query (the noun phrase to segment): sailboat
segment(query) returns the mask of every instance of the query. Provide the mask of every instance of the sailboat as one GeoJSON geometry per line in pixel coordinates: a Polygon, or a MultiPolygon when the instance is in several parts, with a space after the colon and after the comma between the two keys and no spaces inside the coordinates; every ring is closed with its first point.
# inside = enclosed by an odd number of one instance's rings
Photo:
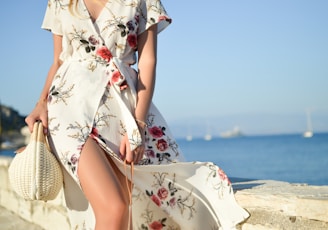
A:
{"type": "Polygon", "coordinates": [[[206,141],[208,141],[212,140],[212,136],[210,132],[210,126],[208,122],[207,125],[207,131],[204,137],[205,142],[206,141]]]}
{"type": "Polygon", "coordinates": [[[187,133],[186,137],[185,137],[187,141],[192,141],[193,139],[192,133],[191,130],[191,126],[192,125],[188,124],[187,129],[187,133]]]}
{"type": "Polygon", "coordinates": [[[306,111],[307,119],[307,130],[303,133],[303,137],[306,138],[311,138],[313,135],[312,121],[311,120],[310,111],[308,110],[306,111]]]}
{"type": "Polygon", "coordinates": [[[192,141],[193,138],[192,135],[187,135],[186,138],[187,141],[192,141]]]}

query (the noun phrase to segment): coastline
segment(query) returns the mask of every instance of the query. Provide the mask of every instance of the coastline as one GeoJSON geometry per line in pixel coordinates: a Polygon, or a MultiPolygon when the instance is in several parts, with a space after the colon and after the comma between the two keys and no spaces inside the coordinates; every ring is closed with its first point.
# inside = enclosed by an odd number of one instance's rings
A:
{"type": "MultiPolygon", "coordinates": [[[[328,185],[322,186],[310,186],[306,184],[293,184],[281,181],[261,180],[245,180],[231,177],[237,202],[251,214],[251,217],[239,225],[237,229],[244,230],[260,230],[287,229],[291,230],[322,229],[328,229],[328,185]]],[[[66,229],[70,229],[70,225],[65,206],[64,195],[62,191],[55,200],[46,202],[36,201],[26,201],[19,197],[11,188],[8,178],[8,168],[12,158],[0,156],[0,209],[3,216],[0,216],[1,224],[1,229],[9,229],[10,226],[27,226],[22,228],[14,228],[17,229],[45,229],[49,230],[66,229]]]]}

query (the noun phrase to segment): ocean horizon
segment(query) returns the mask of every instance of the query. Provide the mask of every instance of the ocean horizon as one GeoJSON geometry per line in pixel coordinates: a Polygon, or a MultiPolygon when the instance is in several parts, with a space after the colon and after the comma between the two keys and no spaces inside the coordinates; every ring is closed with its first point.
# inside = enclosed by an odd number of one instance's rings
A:
{"type": "MultiPolygon", "coordinates": [[[[213,162],[225,171],[232,181],[245,180],[273,180],[312,185],[328,185],[328,133],[316,133],[310,138],[305,138],[299,134],[268,135],[256,136],[243,136],[231,138],[212,137],[209,141],[202,138],[195,138],[190,141],[185,138],[177,138],[176,140],[187,162],[188,161],[194,161],[213,162]]],[[[1,150],[0,155],[14,157],[14,150],[1,150]]]]}

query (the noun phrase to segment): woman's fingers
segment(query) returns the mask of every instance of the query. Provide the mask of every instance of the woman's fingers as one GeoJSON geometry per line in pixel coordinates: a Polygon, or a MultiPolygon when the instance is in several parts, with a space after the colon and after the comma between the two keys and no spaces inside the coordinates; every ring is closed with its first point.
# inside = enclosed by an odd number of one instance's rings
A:
{"type": "Polygon", "coordinates": [[[44,128],[45,135],[47,133],[48,123],[48,117],[47,104],[45,103],[38,103],[31,113],[25,118],[25,121],[31,133],[33,131],[33,127],[35,122],[37,121],[41,121],[44,128]]]}
{"type": "Polygon", "coordinates": [[[144,150],[145,150],[144,146],[138,146],[135,151],[136,151],[135,156],[134,163],[136,163],[136,164],[142,160],[144,154],[144,150]]]}
{"type": "Polygon", "coordinates": [[[34,131],[33,130],[33,125],[35,121],[33,120],[35,119],[30,116],[27,116],[25,119],[25,121],[28,127],[30,132],[34,131]]]}
{"type": "Polygon", "coordinates": [[[48,119],[47,114],[41,114],[40,119],[44,128],[44,134],[47,134],[48,130],[48,119]]]}
{"type": "Polygon", "coordinates": [[[145,146],[141,145],[137,147],[132,151],[130,147],[130,143],[129,143],[127,135],[125,135],[121,142],[119,150],[121,155],[122,159],[124,159],[128,162],[126,163],[130,163],[134,162],[136,164],[140,161],[142,160],[144,153],[145,148],[143,147],[145,146]]]}
{"type": "Polygon", "coordinates": [[[125,159],[126,157],[126,140],[127,136],[125,135],[121,141],[119,150],[121,155],[121,159],[125,159]]]}

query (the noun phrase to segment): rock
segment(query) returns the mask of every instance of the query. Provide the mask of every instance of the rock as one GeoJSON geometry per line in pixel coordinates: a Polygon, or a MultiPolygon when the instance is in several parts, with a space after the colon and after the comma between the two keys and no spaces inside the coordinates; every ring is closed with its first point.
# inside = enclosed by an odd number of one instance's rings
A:
{"type": "Polygon", "coordinates": [[[239,204],[250,212],[251,216],[242,227],[243,230],[250,229],[286,229],[290,230],[315,229],[328,229],[328,186],[311,186],[304,184],[291,184],[286,182],[274,181],[267,181],[259,180],[257,181],[249,181],[235,184],[234,186],[236,193],[236,199],[239,204]]]}

